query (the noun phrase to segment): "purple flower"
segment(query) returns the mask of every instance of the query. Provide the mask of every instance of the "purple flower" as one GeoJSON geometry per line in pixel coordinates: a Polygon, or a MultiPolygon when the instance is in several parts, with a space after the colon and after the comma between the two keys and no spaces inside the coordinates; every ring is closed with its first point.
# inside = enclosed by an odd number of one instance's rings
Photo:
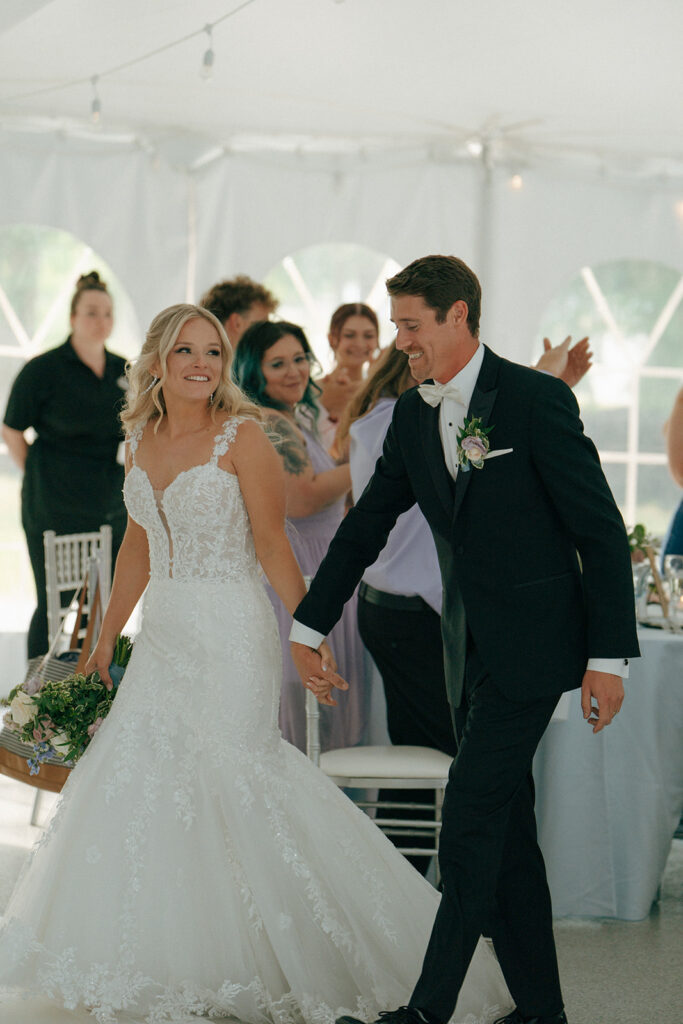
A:
{"type": "Polygon", "coordinates": [[[471,435],[465,437],[461,443],[461,448],[464,458],[476,468],[482,468],[484,460],[488,452],[488,442],[486,438],[471,435]]]}

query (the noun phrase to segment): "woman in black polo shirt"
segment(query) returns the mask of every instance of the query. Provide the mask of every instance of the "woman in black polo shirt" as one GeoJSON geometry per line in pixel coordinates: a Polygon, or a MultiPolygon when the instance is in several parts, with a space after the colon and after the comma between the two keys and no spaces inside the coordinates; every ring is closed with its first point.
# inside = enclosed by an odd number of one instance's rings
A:
{"type": "Polygon", "coordinates": [[[23,523],[39,601],[28,631],[28,657],[44,653],[48,648],[43,531],[51,528],[58,534],[95,531],[105,524],[112,525],[114,558],[125,531],[126,518],[122,496],[124,471],[116,456],[122,438],[119,411],[126,388],[125,359],[104,349],[113,325],[112,302],[106,285],[95,271],[80,277],[71,304],[71,333],[65,343],[30,360],[21,370],[12,387],[1,433],[15,462],[24,472],[21,507],[23,523]],[[29,446],[23,434],[30,426],[36,431],[37,438],[29,446]]]}

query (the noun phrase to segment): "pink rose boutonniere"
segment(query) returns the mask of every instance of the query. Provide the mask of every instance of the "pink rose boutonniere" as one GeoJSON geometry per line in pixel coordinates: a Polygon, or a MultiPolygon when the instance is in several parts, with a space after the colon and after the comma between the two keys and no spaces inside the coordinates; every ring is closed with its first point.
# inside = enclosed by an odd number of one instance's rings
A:
{"type": "Polygon", "coordinates": [[[459,467],[466,471],[472,466],[478,469],[483,468],[485,460],[489,452],[490,446],[488,435],[494,427],[483,427],[481,418],[473,417],[465,421],[457,436],[457,455],[459,467]]]}

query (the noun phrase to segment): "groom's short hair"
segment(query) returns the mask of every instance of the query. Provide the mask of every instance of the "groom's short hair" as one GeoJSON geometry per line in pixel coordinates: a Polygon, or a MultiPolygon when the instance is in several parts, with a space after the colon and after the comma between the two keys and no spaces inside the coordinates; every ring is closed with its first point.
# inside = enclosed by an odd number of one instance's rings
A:
{"type": "Polygon", "coordinates": [[[385,282],[389,296],[402,295],[420,296],[429,307],[434,309],[437,322],[441,323],[445,321],[447,312],[456,301],[462,300],[467,304],[468,310],[467,324],[472,335],[478,338],[481,307],[481,288],[478,279],[472,270],[461,260],[453,256],[431,255],[416,260],[385,282]]]}

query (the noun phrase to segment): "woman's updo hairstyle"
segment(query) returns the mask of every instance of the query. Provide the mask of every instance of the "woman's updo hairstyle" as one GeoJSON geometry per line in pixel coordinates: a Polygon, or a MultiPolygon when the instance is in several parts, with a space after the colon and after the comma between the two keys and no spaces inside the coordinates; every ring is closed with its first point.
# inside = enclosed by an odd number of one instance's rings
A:
{"type": "Polygon", "coordinates": [[[82,294],[87,291],[97,291],[105,293],[111,297],[106,283],[102,281],[97,271],[94,270],[86,274],[82,274],[79,278],[71,301],[70,312],[72,316],[76,313],[78,303],[82,294]]]}

